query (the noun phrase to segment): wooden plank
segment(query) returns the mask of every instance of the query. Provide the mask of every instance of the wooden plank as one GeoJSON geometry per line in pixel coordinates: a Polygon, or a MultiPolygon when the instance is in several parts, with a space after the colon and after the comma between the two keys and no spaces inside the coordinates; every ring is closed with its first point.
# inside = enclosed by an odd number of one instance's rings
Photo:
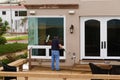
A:
{"type": "Polygon", "coordinates": [[[43,73],[39,72],[0,72],[0,76],[10,76],[23,77],[27,78],[32,77],[47,78],[45,77],[50,78],[60,78],[65,79],[72,78],[76,78],[80,79],[78,78],[87,79],[119,79],[120,80],[120,76],[118,75],[114,75],[100,74],[79,74],[65,73],[58,73],[60,72],[56,73],[49,73],[41,72],[43,73]]]}
{"type": "MultiPolygon", "coordinates": [[[[17,67],[21,68],[24,63],[25,64],[27,61],[27,59],[21,59],[17,60],[8,64],[8,65],[17,67]]],[[[0,67],[0,71],[3,70],[3,67],[0,67]]],[[[23,69],[19,69],[21,70],[23,69]]]]}
{"type": "Polygon", "coordinates": [[[13,62],[8,64],[8,65],[13,66],[20,67],[18,66],[22,65],[27,62],[27,59],[20,59],[18,60],[17,60],[13,62]]]}
{"type": "Polygon", "coordinates": [[[79,7],[79,5],[77,4],[25,4],[24,6],[28,9],[78,9],[79,7]]]}

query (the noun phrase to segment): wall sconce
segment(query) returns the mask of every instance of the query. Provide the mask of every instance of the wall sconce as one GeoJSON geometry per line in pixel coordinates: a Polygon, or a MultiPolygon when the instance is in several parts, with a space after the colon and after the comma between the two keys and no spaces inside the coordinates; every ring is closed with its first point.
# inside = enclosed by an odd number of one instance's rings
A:
{"type": "Polygon", "coordinates": [[[70,27],[70,33],[72,34],[74,30],[74,26],[72,24],[70,27]]]}
{"type": "Polygon", "coordinates": [[[34,11],[30,11],[31,16],[32,15],[35,15],[36,12],[34,11]]]}
{"type": "Polygon", "coordinates": [[[75,11],[74,10],[70,10],[68,13],[71,15],[74,15],[75,13],[75,11]]]}

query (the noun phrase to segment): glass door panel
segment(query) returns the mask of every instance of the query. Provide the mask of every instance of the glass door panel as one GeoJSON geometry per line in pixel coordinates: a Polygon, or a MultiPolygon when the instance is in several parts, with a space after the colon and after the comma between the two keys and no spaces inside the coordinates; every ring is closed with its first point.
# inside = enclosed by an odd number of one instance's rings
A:
{"type": "Polygon", "coordinates": [[[98,56],[99,58],[100,54],[100,22],[96,20],[89,20],[85,22],[85,56],[98,56]]]}
{"type": "Polygon", "coordinates": [[[120,20],[116,19],[111,19],[113,20],[109,20],[107,23],[107,42],[108,40],[107,45],[108,47],[107,52],[107,56],[110,57],[116,57],[114,56],[119,57],[120,57],[120,20]]]}

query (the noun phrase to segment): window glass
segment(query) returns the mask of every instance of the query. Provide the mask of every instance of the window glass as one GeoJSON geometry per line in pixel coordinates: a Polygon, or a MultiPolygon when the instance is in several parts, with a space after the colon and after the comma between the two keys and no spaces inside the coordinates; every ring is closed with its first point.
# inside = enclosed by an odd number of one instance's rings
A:
{"type": "Polygon", "coordinates": [[[46,50],[44,49],[32,49],[32,55],[37,56],[45,56],[46,54],[46,50]]]}
{"type": "Polygon", "coordinates": [[[38,21],[38,44],[41,45],[50,45],[51,43],[51,41],[55,35],[59,36],[61,42],[63,45],[63,18],[39,18],[38,21]]]}
{"type": "Polygon", "coordinates": [[[85,56],[100,56],[100,22],[96,20],[89,20],[85,22],[85,56]]]}
{"type": "Polygon", "coordinates": [[[109,20],[107,23],[107,40],[108,40],[107,44],[108,50],[107,48],[108,56],[120,56],[120,20],[116,19],[111,19],[113,20],[109,20]]]}
{"type": "Polygon", "coordinates": [[[63,36],[64,34],[63,29],[64,23],[64,19],[62,18],[29,18],[28,22],[29,26],[29,45],[36,45],[34,44],[41,45],[50,45],[51,43],[52,38],[53,40],[54,35],[58,35],[61,43],[62,44],[64,45],[64,41],[63,43],[64,37],[63,36]]]}
{"type": "Polygon", "coordinates": [[[28,21],[28,27],[29,25],[28,32],[28,37],[29,35],[28,40],[28,44],[31,45],[38,45],[38,19],[36,18],[29,18],[28,21]]]}
{"type": "Polygon", "coordinates": [[[15,11],[15,16],[18,16],[18,11],[15,11]]]}
{"type": "Polygon", "coordinates": [[[27,11],[19,11],[19,16],[27,16],[27,11]]]}
{"type": "Polygon", "coordinates": [[[6,11],[2,11],[2,15],[6,15],[6,11]]]}

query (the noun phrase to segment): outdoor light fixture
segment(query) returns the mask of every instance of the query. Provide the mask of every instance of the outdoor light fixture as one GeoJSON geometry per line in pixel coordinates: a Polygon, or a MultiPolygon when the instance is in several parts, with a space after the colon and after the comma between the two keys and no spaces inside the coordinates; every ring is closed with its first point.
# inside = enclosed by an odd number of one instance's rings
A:
{"type": "Polygon", "coordinates": [[[74,10],[70,10],[68,13],[71,15],[74,15],[75,13],[75,11],[74,10]]]}
{"type": "Polygon", "coordinates": [[[74,30],[74,26],[72,24],[70,27],[70,33],[72,34],[74,30]]]}
{"type": "Polygon", "coordinates": [[[31,16],[32,15],[35,15],[36,12],[32,10],[33,11],[30,11],[31,16]]]}

